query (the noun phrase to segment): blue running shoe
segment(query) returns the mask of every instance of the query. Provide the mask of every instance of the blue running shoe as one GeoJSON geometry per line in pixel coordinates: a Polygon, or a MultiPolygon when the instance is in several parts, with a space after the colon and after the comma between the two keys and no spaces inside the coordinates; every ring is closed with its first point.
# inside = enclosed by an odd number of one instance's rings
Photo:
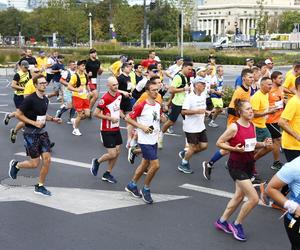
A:
{"type": "Polygon", "coordinates": [[[234,238],[240,241],[246,241],[247,239],[244,233],[244,231],[242,225],[243,224],[239,224],[235,225],[234,223],[229,223],[229,228],[233,234],[234,238]]]}
{"type": "Polygon", "coordinates": [[[99,165],[100,165],[97,159],[95,158],[92,159],[92,163],[90,169],[90,170],[92,174],[92,175],[97,176],[98,171],[99,169],[99,165]]]}
{"type": "Polygon", "coordinates": [[[151,196],[150,189],[145,189],[145,186],[140,192],[142,196],[142,200],[143,199],[145,203],[150,204],[154,203],[153,202],[153,200],[151,196]]]}
{"type": "Polygon", "coordinates": [[[178,154],[181,159],[184,159],[186,151],[185,153],[185,150],[183,150],[178,153],[180,154],[178,154]]]}
{"type": "Polygon", "coordinates": [[[140,198],[142,197],[138,190],[137,185],[132,182],[130,182],[125,188],[126,191],[131,194],[136,198],[140,198]]]}
{"type": "Polygon", "coordinates": [[[17,178],[17,174],[19,170],[17,167],[16,169],[16,167],[18,163],[19,162],[15,160],[11,160],[9,164],[9,170],[8,175],[9,173],[10,178],[15,179],[17,178]]]}
{"type": "Polygon", "coordinates": [[[51,192],[44,187],[45,186],[40,186],[37,184],[36,183],[34,193],[46,196],[51,196],[51,192]]]}
{"type": "Polygon", "coordinates": [[[110,173],[106,171],[103,175],[102,178],[103,181],[106,181],[113,184],[117,183],[117,181],[110,173]]]}
{"type": "Polygon", "coordinates": [[[223,231],[228,234],[231,234],[232,233],[229,227],[229,223],[228,225],[227,221],[221,222],[219,218],[214,224],[216,228],[223,231]]]}
{"type": "Polygon", "coordinates": [[[189,163],[185,164],[181,163],[178,165],[178,170],[186,174],[192,174],[193,172],[190,167],[189,163]]]}

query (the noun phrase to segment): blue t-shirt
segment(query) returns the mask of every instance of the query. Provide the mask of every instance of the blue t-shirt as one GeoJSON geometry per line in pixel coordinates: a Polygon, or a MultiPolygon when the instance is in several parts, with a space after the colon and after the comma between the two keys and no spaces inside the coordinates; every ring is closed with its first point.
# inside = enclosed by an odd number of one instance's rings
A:
{"type": "MultiPolygon", "coordinates": [[[[64,64],[61,64],[57,63],[52,66],[52,70],[64,70],[64,64]]],[[[61,77],[61,73],[59,72],[55,73],[54,73],[53,77],[53,81],[58,82],[59,82],[61,77]]]]}
{"type": "Polygon", "coordinates": [[[291,199],[299,203],[300,203],[300,156],[299,156],[292,161],[285,164],[276,174],[279,179],[288,185],[291,191],[291,194],[290,199],[291,199]]]}
{"type": "Polygon", "coordinates": [[[240,86],[242,85],[242,79],[241,75],[237,77],[235,81],[235,89],[240,86]]]}
{"type": "MultiPolygon", "coordinates": [[[[223,77],[219,78],[218,76],[215,77],[216,85],[212,87],[212,86],[210,87],[218,91],[222,91],[223,89],[224,81],[223,77]]],[[[211,96],[211,98],[222,98],[222,96],[214,93],[212,93],[211,96]]]]}

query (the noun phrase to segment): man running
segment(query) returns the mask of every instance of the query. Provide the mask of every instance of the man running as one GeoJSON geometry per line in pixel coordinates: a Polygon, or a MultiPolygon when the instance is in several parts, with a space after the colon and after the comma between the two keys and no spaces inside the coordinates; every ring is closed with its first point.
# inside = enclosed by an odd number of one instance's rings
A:
{"type": "Polygon", "coordinates": [[[97,118],[101,119],[101,126],[100,126],[102,141],[104,146],[107,150],[107,153],[103,155],[98,159],[94,158],[92,161],[91,169],[91,173],[95,176],[97,176],[99,165],[104,162],[108,160],[108,167],[106,172],[102,175],[102,180],[111,183],[117,183],[117,180],[111,174],[112,170],[115,165],[120,153],[122,141],[122,137],[120,131],[120,117],[125,119],[125,116],[121,110],[120,107],[122,96],[118,91],[118,80],[114,77],[109,77],[107,85],[108,89],[108,92],[104,94],[100,100],[98,105],[93,115],[97,118]]]}
{"type": "Polygon", "coordinates": [[[36,184],[34,192],[41,195],[50,196],[51,192],[45,188],[44,184],[49,170],[51,160],[50,147],[50,142],[47,131],[45,129],[46,121],[52,121],[58,124],[62,122],[61,119],[47,115],[47,110],[49,101],[45,94],[47,82],[43,75],[39,75],[32,80],[36,88],[36,92],[26,97],[16,113],[16,117],[21,121],[25,123],[24,139],[26,151],[31,159],[26,161],[20,162],[11,159],[9,166],[9,176],[15,180],[20,169],[28,169],[37,168],[40,164],[40,157],[42,158],[43,162],[40,173],[38,184],[36,184]]]}
{"type": "Polygon", "coordinates": [[[153,81],[150,80],[145,87],[148,96],[147,100],[144,101],[136,105],[133,110],[126,119],[126,121],[136,127],[137,127],[138,137],[138,142],[142,152],[142,161],[136,170],[131,182],[124,189],[135,197],[139,198],[142,197],[145,202],[149,204],[153,203],[150,190],[150,184],[152,180],[159,168],[159,162],[157,154],[157,144],[158,136],[160,129],[161,106],[155,100],[158,94],[159,88],[155,80],[153,81]],[[143,174],[148,168],[147,175],[144,182],[144,186],[139,192],[137,187],[137,183],[143,174]]]}

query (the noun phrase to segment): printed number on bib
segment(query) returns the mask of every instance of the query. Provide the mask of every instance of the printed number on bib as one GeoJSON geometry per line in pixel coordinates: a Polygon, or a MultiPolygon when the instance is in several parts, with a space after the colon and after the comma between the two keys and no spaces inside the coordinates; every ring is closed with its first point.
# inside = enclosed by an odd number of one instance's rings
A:
{"type": "Polygon", "coordinates": [[[250,152],[254,151],[256,144],[257,140],[256,142],[256,138],[251,138],[249,139],[245,139],[245,152],[250,152]]]}

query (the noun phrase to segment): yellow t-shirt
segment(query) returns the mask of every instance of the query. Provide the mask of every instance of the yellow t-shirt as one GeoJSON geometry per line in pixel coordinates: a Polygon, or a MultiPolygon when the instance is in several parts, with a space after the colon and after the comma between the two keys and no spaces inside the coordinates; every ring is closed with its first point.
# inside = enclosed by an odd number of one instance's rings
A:
{"type": "Polygon", "coordinates": [[[119,61],[114,62],[110,67],[112,71],[112,72],[116,77],[120,75],[120,71],[122,64],[122,62],[118,60],[119,61]]]}
{"type": "Polygon", "coordinates": [[[36,90],[36,89],[33,83],[32,79],[30,79],[25,86],[24,93],[24,95],[29,95],[35,92],[36,90]]]}
{"type": "MultiPolygon", "coordinates": [[[[300,134],[300,108],[299,110],[300,104],[300,99],[298,96],[294,95],[289,101],[286,106],[282,114],[281,113],[281,118],[288,120],[290,122],[288,122],[290,126],[296,133],[300,134]]],[[[287,132],[283,131],[282,136],[282,146],[284,149],[293,150],[300,150],[300,142],[290,135],[287,132]]]]}
{"type": "MultiPolygon", "coordinates": [[[[83,90],[83,91],[79,93],[80,92],[73,91],[73,95],[74,97],[78,97],[82,99],[87,99],[88,95],[87,88],[87,79],[85,73],[81,74],[77,72],[78,76],[79,74],[80,80],[81,86],[80,86],[83,90]]],[[[76,87],[77,79],[76,73],[71,76],[70,82],[73,87],[76,87]]]]}
{"type": "MultiPolygon", "coordinates": [[[[25,88],[26,85],[30,79],[30,73],[28,72],[24,72],[21,70],[19,71],[18,71],[14,78],[15,82],[16,81],[17,81],[17,85],[21,87],[25,88]],[[15,77],[19,77],[17,78],[15,78],[15,77]]],[[[22,95],[24,95],[24,90],[15,90],[14,93],[19,96],[22,95]]]]}
{"type": "MultiPolygon", "coordinates": [[[[269,99],[268,94],[264,94],[259,90],[251,97],[250,102],[252,107],[254,111],[257,111],[258,113],[262,113],[268,110],[269,108],[269,99]]],[[[263,116],[261,117],[253,118],[253,120],[252,121],[256,128],[266,128],[266,124],[267,116],[263,116]]]]}
{"type": "Polygon", "coordinates": [[[48,59],[47,57],[41,58],[42,57],[38,57],[36,58],[37,64],[37,68],[40,70],[44,70],[41,72],[45,77],[46,75],[46,70],[45,72],[47,64],[47,59],[48,59]]]}
{"type": "Polygon", "coordinates": [[[129,78],[130,76],[132,90],[134,90],[136,85],[136,76],[134,71],[132,71],[131,73],[130,71],[129,78]]]}
{"type": "MultiPolygon", "coordinates": [[[[293,74],[293,70],[291,70],[286,73],[285,80],[283,86],[284,87],[290,90],[293,88],[295,88],[295,82],[297,77],[293,74]]],[[[288,99],[289,101],[293,96],[295,94],[285,94],[285,95],[288,99]]]]}

